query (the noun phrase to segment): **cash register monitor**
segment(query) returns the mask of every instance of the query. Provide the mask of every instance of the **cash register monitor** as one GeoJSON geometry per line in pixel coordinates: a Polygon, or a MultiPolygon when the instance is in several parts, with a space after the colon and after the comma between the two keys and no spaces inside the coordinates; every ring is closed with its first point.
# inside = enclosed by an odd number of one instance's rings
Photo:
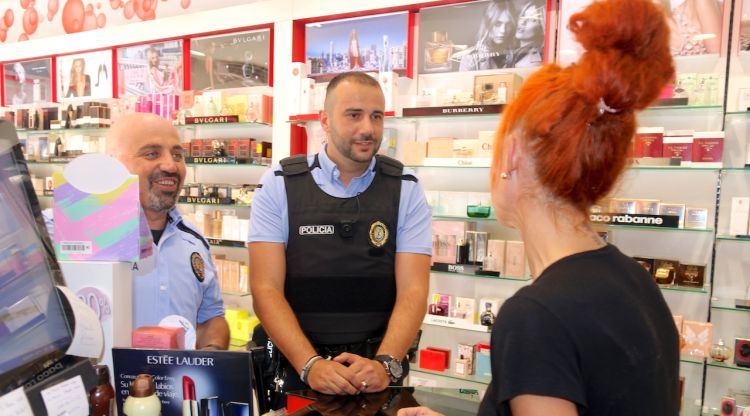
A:
{"type": "Polygon", "coordinates": [[[16,132],[12,124],[0,119],[0,352],[0,396],[20,386],[31,383],[42,374],[53,370],[52,366],[63,357],[71,341],[71,328],[65,309],[55,286],[64,284],[41,214],[40,208],[16,132]]]}

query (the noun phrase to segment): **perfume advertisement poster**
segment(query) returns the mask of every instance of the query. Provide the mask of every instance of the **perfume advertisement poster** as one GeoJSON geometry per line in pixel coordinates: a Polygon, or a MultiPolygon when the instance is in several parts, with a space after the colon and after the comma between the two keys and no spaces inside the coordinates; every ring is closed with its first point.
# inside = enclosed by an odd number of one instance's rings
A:
{"type": "Polygon", "coordinates": [[[261,30],[225,35],[191,39],[190,48],[191,67],[190,72],[191,88],[195,90],[206,90],[260,86],[268,85],[270,46],[270,29],[261,30]]]}
{"type": "Polygon", "coordinates": [[[161,416],[181,416],[186,405],[195,412],[188,414],[225,415],[237,415],[250,416],[252,412],[251,357],[249,352],[231,351],[166,350],[119,348],[113,348],[114,384],[117,400],[118,414],[123,415],[123,404],[129,394],[129,384],[140,374],[148,374],[153,378],[155,395],[161,400],[161,416]]]}
{"type": "Polygon", "coordinates": [[[742,9],[740,27],[740,51],[750,51],[750,0],[742,0],[742,9]]]}
{"type": "Polygon", "coordinates": [[[408,16],[406,12],[325,22],[311,23],[306,25],[306,58],[311,64],[311,76],[340,73],[353,70],[368,71],[405,71],[407,66],[408,16]]]}
{"type": "Polygon", "coordinates": [[[505,68],[536,67],[543,64],[545,44],[546,18],[546,0],[517,1],[511,0],[493,0],[427,8],[420,11],[419,36],[419,51],[420,73],[435,73],[486,70],[505,68]]]}
{"type": "Polygon", "coordinates": [[[183,81],[183,49],[181,40],[175,40],[121,48],[117,49],[118,90],[119,96],[131,95],[138,96],[151,93],[166,94],[175,94],[182,91],[183,81]]]}
{"type": "Polygon", "coordinates": [[[59,101],[71,101],[86,98],[98,99],[105,98],[111,98],[113,93],[111,77],[112,71],[112,54],[110,50],[57,57],[56,62],[58,97],[59,101]]]}
{"type": "MultiPolygon", "coordinates": [[[[718,0],[655,0],[655,4],[666,12],[668,24],[670,28],[670,48],[673,56],[682,56],[712,54],[719,53],[721,42],[723,7],[723,2],[718,0]]],[[[583,51],[582,47],[578,44],[573,35],[567,28],[570,17],[593,2],[589,0],[567,0],[560,3],[560,37],[558,47],[558,60],[562,65],[577,61],[583,51]]]]}
{"type": "Polygon", "coordinates": [[[6,105],[19,105],[43,102],[51,102],[51,59],[41,59],[39,60],[11,63],[4,64],[4,95],[6,105]]]}

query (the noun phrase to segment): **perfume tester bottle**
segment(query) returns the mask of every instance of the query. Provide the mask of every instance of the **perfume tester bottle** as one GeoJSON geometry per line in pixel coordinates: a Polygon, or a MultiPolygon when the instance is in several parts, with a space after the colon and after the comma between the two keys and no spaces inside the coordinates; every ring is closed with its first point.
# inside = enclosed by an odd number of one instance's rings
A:
{"type": "Polygon", "coordinates": [[[488,302],[485,305],[485,310],[481,313],[480,318],[480,324],[485,326],[490,327],[494,326],[495,321],[495,317],[491,310],[492,306],[492,303],[488,302]]]}

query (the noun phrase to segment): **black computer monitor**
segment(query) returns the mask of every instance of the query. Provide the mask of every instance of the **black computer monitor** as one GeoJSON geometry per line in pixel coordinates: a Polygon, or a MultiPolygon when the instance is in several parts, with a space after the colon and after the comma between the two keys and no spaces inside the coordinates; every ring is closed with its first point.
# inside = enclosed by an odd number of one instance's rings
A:
{"type": "Polygon", "coordinates": [[[4,120],[0,121],[0,396],[26,383],[33,383],[35,376],[54,364],[64,356],[72,338],[68,315],[55,286],[64,284],[41,214],[39,203],[31,183],[30,176],[16,132],[12,124],[4,120]]]}

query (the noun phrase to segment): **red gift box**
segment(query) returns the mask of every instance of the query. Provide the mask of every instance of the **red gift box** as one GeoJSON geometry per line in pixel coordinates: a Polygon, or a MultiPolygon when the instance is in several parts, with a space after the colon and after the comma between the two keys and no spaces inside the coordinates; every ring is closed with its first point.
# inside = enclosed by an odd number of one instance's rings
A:
{"type": "Polygon", "coordinates": [[[419,355],[419,364],[420,368],[432,370],[441,372],[450,367],[450,350],[428,347],[428,348],[420,350],[419,355]]]}

